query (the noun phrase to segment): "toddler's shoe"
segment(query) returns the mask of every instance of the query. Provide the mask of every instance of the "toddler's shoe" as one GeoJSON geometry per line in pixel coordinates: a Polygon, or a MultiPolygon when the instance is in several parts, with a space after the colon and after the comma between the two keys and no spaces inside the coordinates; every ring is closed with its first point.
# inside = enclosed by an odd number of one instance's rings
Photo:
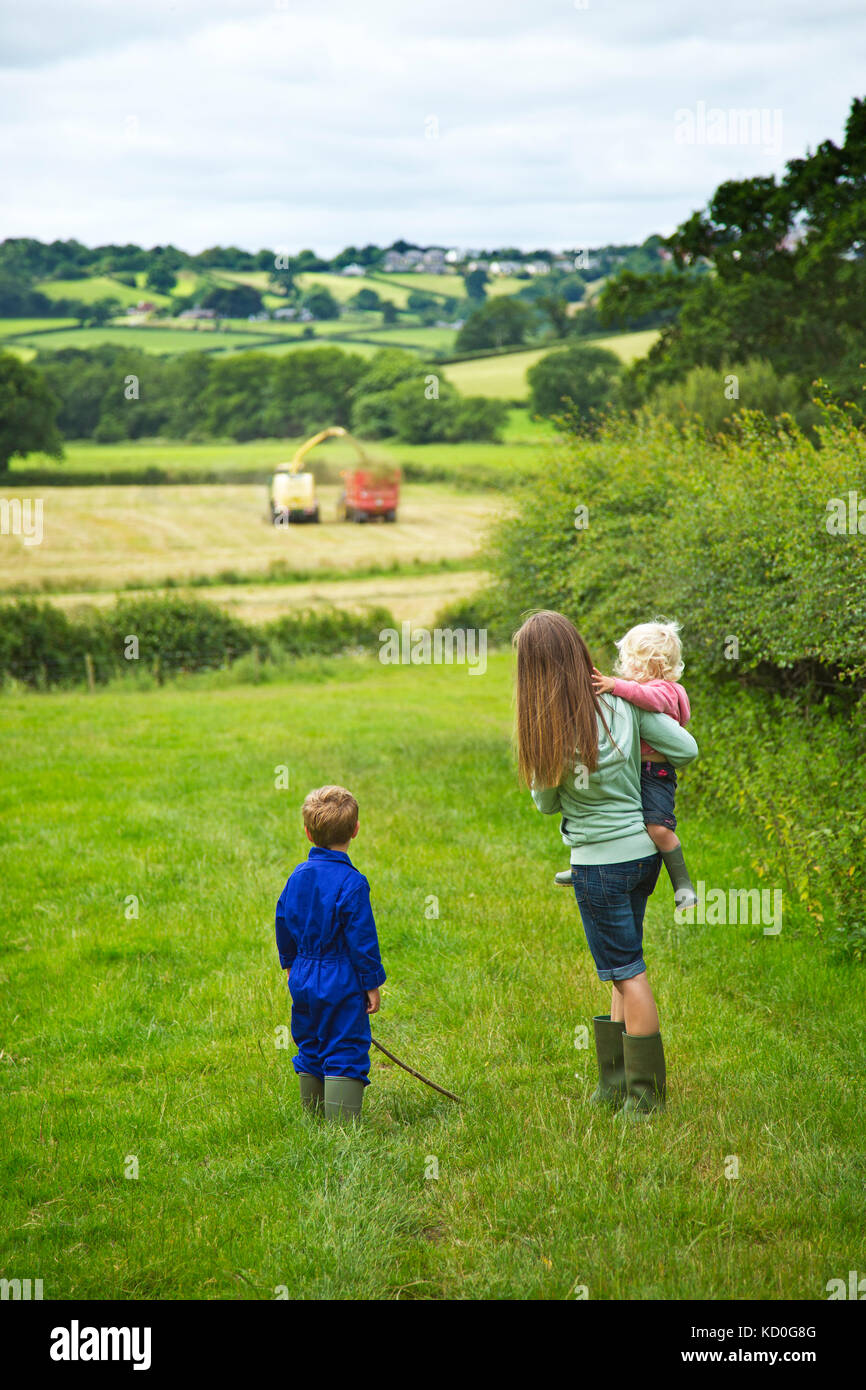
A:
{"type": "Polygon", "coordinates": [[[556,886],[570,888],[573,883],[571,869],[567,871],[563,871],[556,873],[554,882],[556,886]]]}

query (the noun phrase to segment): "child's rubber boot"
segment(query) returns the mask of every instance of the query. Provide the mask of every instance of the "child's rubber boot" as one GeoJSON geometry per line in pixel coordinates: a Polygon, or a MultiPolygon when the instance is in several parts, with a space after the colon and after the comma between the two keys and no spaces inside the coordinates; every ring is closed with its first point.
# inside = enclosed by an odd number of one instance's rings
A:
{"type": "Polygon", "coordinates": [[[607,1105],[615,1108],[622,1104],[626,1096],[626,1082],[623,1045],[624,1022],[611,1020],[610,1015],[594,1016],[593,1021],[599,1076],[599,1083],[588,1102],[593,1105],[607,1105]]]}
{"type": "Polygon", "coordinates": [[[326,1119],[333,1121],[354,1120],[360,1119],[364,1088],[363,1082],[353,1078],[342,1076],[326,1076],[324,1083],[324,1109],[326,1119]]]}
{"type": "Polygon", "coordinates": [[[661,1034],[657,1032],[650,1035],[635,1035],[623,1034],[623,1043],[627,1098],[615,1119],[635,1122],[647,1120],[652,1113],[664,1110],[666,1097],[666,1069],[661,1034]]]}
{"type": "Polygon", "coordinates": [[[304,1108],[315,1113],[321,1113],[324,1108],[324,1079],[305,1073],[298,1073],[301,1103],[304,1108]]]}
{"type": "Polygon", "coordinates": [[[556,873],[554,881],[557,886],[568,888],[572,887],[573,881],[571,869],[567,871],[563,871],[556,873]]]}
{"type": "Polygon", "coordinates": [[[662,851],[662,857],[674,889],[676,909],[681,910],[695,906],[698,901],[697,896],[685,863],[682,846],[678,845],[674,850],[662,851]]]}

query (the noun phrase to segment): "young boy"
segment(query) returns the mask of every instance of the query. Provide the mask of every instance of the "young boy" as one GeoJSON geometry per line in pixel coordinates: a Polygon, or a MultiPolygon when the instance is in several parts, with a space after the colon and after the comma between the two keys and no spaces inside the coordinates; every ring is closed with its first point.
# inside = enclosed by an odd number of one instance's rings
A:
{"type": "Polygon", "coordinates": [[[281,966],[285,969],[292,1002],[291,1031],[299,1052],[292,1062],[299,1079],[302,1106],[329,1119],[360,1116],[364,1089],[368,1082],[371,1031],[369,1017],[380,1008],[379,986],[385,981],[367,879],[352,865],[346,850],[358,832],[358,803],[344,787],[327,785],[309,793],[303,804],[304,831],[313,848],[287,881],[276,907],[276,940],[281,966]]]}

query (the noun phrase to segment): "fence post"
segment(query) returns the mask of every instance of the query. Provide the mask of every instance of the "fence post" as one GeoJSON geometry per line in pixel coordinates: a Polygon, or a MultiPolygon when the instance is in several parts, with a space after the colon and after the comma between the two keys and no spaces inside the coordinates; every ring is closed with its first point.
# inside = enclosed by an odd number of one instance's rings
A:
{"type": "Polygon", "coordinates": [[[88,686],[91,693],[95,693],[95,678],[93,661],[91,655],[88,651],[84,657],[88,686]]]}

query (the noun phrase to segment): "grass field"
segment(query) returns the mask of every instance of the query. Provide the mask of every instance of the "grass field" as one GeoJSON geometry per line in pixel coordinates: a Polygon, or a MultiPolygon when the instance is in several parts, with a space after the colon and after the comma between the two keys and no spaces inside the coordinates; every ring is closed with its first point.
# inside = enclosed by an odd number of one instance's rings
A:
{"type": "MultiPolygon", "coordinates": [[[[510,400],[525,400],[528,396],[527,370],[556,347],[547,346],[521,352],[472,359],[449,364],[442,369],[447,378],[464,394],[474,394],[510,400]]],[[[588,345],[603,347],[615,353],[623,362],[628,363],[646,354],[659,334],[654,329],[639,332],[615,335],[603,338],[579,340],[588,345]]]]}
{"type": "Polygon", "coordinates": [[[451,348],[455,335],[452,331],[412,326],[402,329],[383,330],[372,324],[353,318],[345,321],[329,321],[315,325],[316,338],[304,338],[300,326],[272,323],[248,323],[228,330],[184,323],[172,325],[134,323],[127,325],[115,323],[97,327],[78,328],[72,320],[41,321],[56,324],[55,330],[47,332],[19,329],[15,338],[6,345],[14,351],[53,351],[72,347],[84,350],[106,344],[128,347],[164,355],[205,349],[210,352],[264,350],[270,353],[325,346],[334,346],[369,357],[380,347],[402,345],[413,351],[433,353],[451,348]],[[360,341],[353,335],[360,335],[368,341],[360,341]]]}
{"type": "MultiPolygon", "coordinates": [[[[378,349],[375,343],[359,342],[348,337],[342,338],[336,333],[327,333],[314,339],[288,338],[282,341],[266,340],[255,344],[256,350],[267,352],[268,356],[299,350],[327,347],[336,347],[366,358],[374,355],[378,349]]],[[[245,350],[244,344],[237,344],[225,350],[232,353],[245,350]]]]}
{"type": "Polygon", "coordinates": [[[171,296],[140,285],[135,288],[127,285],[111,276],[105,275],[69,280],[46,280],[37,283],[34,288],[51,299],[66,298],[89,304],[101,299],[112,298],[124,306],[135,304],[144,298],[162,307],[171,303],[171,296]]]}
{"type": "MultiPolygon", "coordinates": [[[[864,994],[811,936],[763,936],[759,927],[674,927],[670,889],[662,882],[649,907],[645,947],[663,1022],[669,1073],[669,1109],[647,1126],[621,1127],[587,1106],[595,1065],[577,1030],[605,1008],[571,896],[550,886],[565,858],[554,818],[541,818],[517,787],[509,751],[509,657],[493,656],[486,673],[335,660],[271,685],[239,686],[229,672],[156,691],[4,697],[4,862],[2,1264],[4,1276],[43,1278],[45,1298],[271,1298],[284,1286],[292,1299],[572,1299],[582,1286],[591,1299],[824,1299],[826,1281],[862,1267],[864,994]],[[348,1132],[302,1115],[284,1034],[288,1002],[273,943],[273,906],[287,874],[305,852],[297,808],[307,788],[332,780],[350,785],[361,802],[361,832],[352,856],[370,880],[388,978],[373,1033],[400,1055],[463,1097],[460,1107],[434,1094],[374,1054],[362,1129],[348,1132]],[[290,789],[275,790],[278,766],[289,766],[290,789]]],[[[730,820],[704,821],[690,807],[687,775],[679,802],[693,866],[708,882],[743,884],[751,848],[730,820]]]]}
{"type": "MultiPolygon", "coordinates": [[[[47,469],[64,478],[79,473],[145,472],[149,468],[158,468],[170,474],[256,474],[263,478],[277,464],[291,458],[302,439],[201,443],[144,440],[102,445],[88,441],[67,444],[64,459],[58,462],[35,452],[23,460],[14,460],[12,469],[47,469]]],[[[515,408],[510,412],[502,443],[476,442],[412,445],[386,440],[364,444],[371,456],[396,463],[411,464],[461,476],[471,483],[473,469],[533,472],[544,465],[555,430],[547,421],[533,420],[526,409],[515,408]]],[[[331,472],[354,464],[358,455],[350,442],[334,439],[321,445],[311,457],[311,463],[323,462],[331,472]]]]}
{"type": "Polygon", "coordinates": [[[527,370],[549,352],[551,348],[541,348],[520,352],[473,359],[444,365],[441,370],[448,380],[464,395],[479,395],[509,400],[522,400],[528,397],[527,370]]]}
{"type": "Polygon", "coordinates": [[[69,318],[0,318],[0,340],[21,334],[49,333],[53,331],[76,327],[76,320],[69,318]]]}
{"type": "Polygon", "coordinates": [[[382,300],[389,301],[399,309],[406,309],[409,291],[404,285],[392,282],[391,277],[371,278],[364,276],[343,276],[339,274],[327,272],[312,271],[298,275],[295,281],[304,294],[316,288],[326,288],[340,304],[344,303],[355,296],[361,289],[369,289],[375,291],[382,300]]]}
{"type": "Polygon", "coordinates": [[[279,562],[315,577],[316,570],[365,569],[415,561],[472,560],[493,517],[500,514],[506,502],[494,493],[475,494],[422,484],[405,484],[396,524],[356,525],[336,521],[338,484],[318,488],[323,524],[274,528],[266,518],[267,490],[256,483],[230,485],[66,487],[51,490],[43,505],[44,540],[38,545],[25,545],[23,537],[5,535],[0,553],[0,590],[26,585],[38,590],[43,584],[68,591],[121,588],[126,581],[160,587],[168,578],[179,581],[200,575],[263,573],[279,562]]]}

